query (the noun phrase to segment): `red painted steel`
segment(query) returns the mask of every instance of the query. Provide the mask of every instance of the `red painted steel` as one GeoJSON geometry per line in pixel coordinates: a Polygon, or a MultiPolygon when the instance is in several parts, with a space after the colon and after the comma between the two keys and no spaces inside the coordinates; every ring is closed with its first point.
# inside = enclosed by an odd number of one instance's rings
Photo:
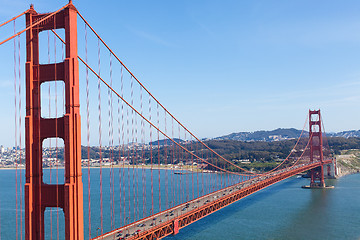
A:
{"type": "Polygon", "coordinates": [[[174,228],[173,233],[175,236],[179,231],[179,220],[177,219],[175,219],[173,224],[174,228]]]}
{"type": "Polygon", "coordinates": [[[25,14],[27,11],[24,11],[24,12],[16,16],[1,24],[0,23],[0,27],[1,27],[11,22],[12,21],[13,21],[25,14]]]}
{"type": "Polygon", "coordinates": [[[309,132],[310,140],[309,138],[310,144],[310,162],[313,162],[315,158],[319,158],[318,159],[322,164],[317,168],[312,169],[311,172],[311,180],[310,187],[325,187],[323,163],[323,141],[322,130],[321,117],[320,110],[309,110],[309,132]]]}
{"type": "Polygon", "coordinates": [[[65,239],[83,239],[83,192],[81,168],[81,151],[79,97],[79,76],[77,52],[77,9],[70,3],[60,11],[48,14],[39,14],[31,7],[26,14],[26,23],[28,27],[26,33],[27,60],[26,65],[26,117],[25,121],[26,127],[26,173],[25,196],[25,235],[27,240],[39,240],[44,239],[44,212],[47,207],[59,207],[63,209],[65,218],[65,239]],[[65,184],[47,184],[43,182],[42,159],[42,143],[44,139],[58,137],[64,139],[65,163],[65,184]],[[39,32],[52,29],[65,28],[66,56],[65,62],[52,64],[39,64],[39,32]],[[65,114],[62,118],[45,119],[41,118],[41,104],[40,87],[42,83],[55,80],[65,82],[65,114]]]}

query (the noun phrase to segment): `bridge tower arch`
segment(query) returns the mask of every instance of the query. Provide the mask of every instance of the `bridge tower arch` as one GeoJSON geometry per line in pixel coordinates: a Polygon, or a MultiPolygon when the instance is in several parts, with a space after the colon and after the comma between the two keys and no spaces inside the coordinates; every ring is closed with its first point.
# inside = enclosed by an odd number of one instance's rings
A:
{"type": "Polygon", "coordinates": [[[25,235],[27,240],[44,240],[44,213],[46,208],[55,207],[63,209],[65,220],[65,239],[70,240],[83,239],[83,191],[81,167],[81,143],[79,97],[79,72],[77,48],[77,11],[71,2],[62,10],[56,13],[37,14],[32,5],[26,14],[26,25],[30,26],[41,19],[53,14],[53,16],[26,31],[26,116],[25,120],[26,162],[25,205],[25,235]],[[63,138],[64,144],[64,158],[65,168],[64,173],[65,177],[64,184],[47,184],[43,182],[42,155],[42,144],[46,138],[63,138]],[[64,61],[51,64],[39,64],[39,32],[53,29],[65,29],[66,55],[64,61]],[[41,104],[40,87],[43,82],[63,81],[65,86],[65,115],[57,118],[41,118],[41,104]]]}

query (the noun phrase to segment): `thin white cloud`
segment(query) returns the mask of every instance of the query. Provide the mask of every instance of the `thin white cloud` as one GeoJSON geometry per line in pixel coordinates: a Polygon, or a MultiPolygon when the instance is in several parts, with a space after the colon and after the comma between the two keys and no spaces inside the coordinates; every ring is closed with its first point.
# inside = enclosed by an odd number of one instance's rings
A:
{"type": "Polygon", "coordinates": [[[337,106],[347,106],[358,103],[360,102],[360,96],[348,96],[346,97],[334,99],[332,99],[325,101],[321,102],[321,105],[326,106],[332,107],[337,106]]]}
{"type": "Polygon", "coordinates": [[[125,27],[134,34],[142,38],[158,44],[161,45],[169,47],[177,47],[174,44],[167,41],[157,36],[144,31],[137,30],[131,27],[127,26],[125,27]]]}
{"type": "Polygon", "coordinates": [[[343,43],[356,43],[360,41],[360,21],[357,19],[334,19],[332,22],[327,19],[317,21],[311,20],[299,22],[285,22],[282,24],[262,26],[257,33],[260,37],[261,41],[265,41],[277,44],[295,44],[313,46],[323,46],[324,44],[343,43]]]}
{"type": "Polygon", "coordinates": [[[354,81],[344,82],[337,85],[337,86],[342,87],[359,87],[360,85],[360,80],[356,81],[354,81]]]}

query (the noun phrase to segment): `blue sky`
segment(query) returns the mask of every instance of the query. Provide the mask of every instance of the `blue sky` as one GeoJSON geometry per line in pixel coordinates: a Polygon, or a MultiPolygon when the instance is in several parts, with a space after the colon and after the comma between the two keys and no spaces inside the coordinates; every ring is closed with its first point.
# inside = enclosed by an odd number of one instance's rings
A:
{"type": "MultiPolygon", "coordinates": [[[[322,110],[326,131],[337,131],[360,129],[360,57],[360,1],[276,1],[272,0],[252,1],[209,0],[205,1],[74,1],[74,4],[96,30],[140,80],[179,120],[199,137],[213,137],[241,131],[271,130],[277,128],[302,128],[309,108],[322,110]]],[[[0,121],[0,145],[11,146],[15,140],[11,139],[13,132],[13,55],[12,42],[0,47],[0,68],[3,74],[0,80],[0,107],[3,112],[0,121]]],[[[53,11],[67,3],[66,1],[22,0],[0,0],[0,23],[23,11],[33,2],[38,13],[53,11]]],[[[7,35],[0,31],[1,40],[7,35]]]]}

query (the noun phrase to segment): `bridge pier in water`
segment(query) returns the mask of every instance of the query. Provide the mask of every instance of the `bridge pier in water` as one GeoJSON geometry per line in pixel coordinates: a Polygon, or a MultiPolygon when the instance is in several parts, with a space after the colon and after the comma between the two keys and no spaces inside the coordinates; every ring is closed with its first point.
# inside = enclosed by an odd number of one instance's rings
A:
{"type": "Polygon", "coordinates": [[[330,164],[328,164],[324,165],[324,177],[327,179],[335,179],[337,175],[336,162],[335,158],[334,158],[332,163],[330,164]]]}

